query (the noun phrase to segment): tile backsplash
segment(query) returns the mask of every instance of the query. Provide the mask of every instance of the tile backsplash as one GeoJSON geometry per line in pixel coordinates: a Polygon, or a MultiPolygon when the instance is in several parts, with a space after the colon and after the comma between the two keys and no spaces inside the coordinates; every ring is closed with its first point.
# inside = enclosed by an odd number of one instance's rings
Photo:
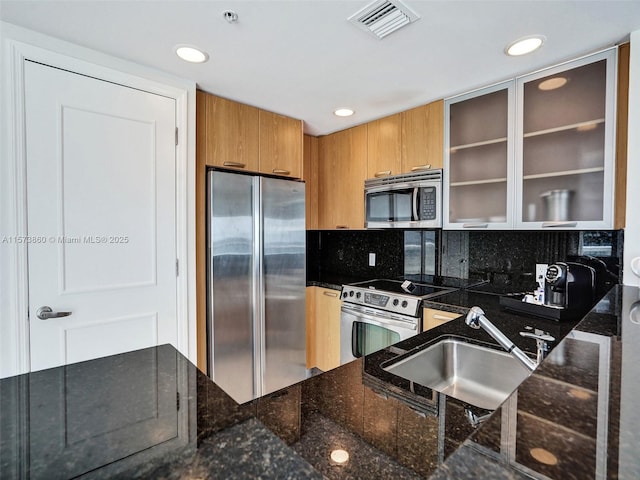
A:
{"type": "Polygon", "coordinates": [[[336,230],[334,231],[307,231],[307,277],[311,280],[320,280],[323,275],[333,275],[357,279],[394,278],[404,275],[404,253],[403,232],[395,230],[376,230],[362,231],[336,230]],[[375,266],[369,266],[369,253],[375,254],[375,266]]]}
{"type": "Polygon", "coordinates": [[[307,231],[307,275],[309,280],[321,280],[321,276],[332,275],[358,279],[395,278],[418,271],[429,274],[434,267],[439,275],[464,278],[484,278],[496,283],[515,283],[532,279],[536,263],[551,263],[568,259],[577,255],[590,255],[602,258],[615,273],[622,266],[623,231],[474,231],[423,231],[427,242],[422,242],[423,250],[417,255],[414,250],[416,245],[416,231],[407,236],[403,230],[371,230],[363,231],[338,230],[334,231],[307,231]],[[369,266],[369,253],[375,253],[375,266],[369,266]],[[411,256],[405,256],[405,251],[411,252],[411,256]]]}

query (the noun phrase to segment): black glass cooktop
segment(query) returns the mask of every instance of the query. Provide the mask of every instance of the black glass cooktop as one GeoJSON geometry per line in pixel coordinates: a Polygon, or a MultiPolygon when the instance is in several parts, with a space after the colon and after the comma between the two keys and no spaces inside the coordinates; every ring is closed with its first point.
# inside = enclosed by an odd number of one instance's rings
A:
{"type": "Polygon", "coordinates": [[[377,279],[376,280],[354,283],[350,285],[362,288],[382,291],[400,294],[409,294],[418,297],[430,297],[441,293],[445,293],[455,290],[450,288],[434,286],[432,285],[401,281],[397,280],[377,279]]]}

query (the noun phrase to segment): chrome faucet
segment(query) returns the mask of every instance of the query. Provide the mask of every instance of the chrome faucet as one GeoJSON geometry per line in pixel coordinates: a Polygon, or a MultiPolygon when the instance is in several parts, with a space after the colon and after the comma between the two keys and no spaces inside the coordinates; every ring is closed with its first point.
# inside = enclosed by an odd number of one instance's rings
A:
{"type": "Polygon", "coordinates": [[[537,362],[532,360],[494,325],[486,318],[483,310],[479,307],[475,306],[471,308],[466,317],[466,324],[475,329],[482,328],[498,342],[504,349],[518,360],[531,372],[533,372],[549,349],[547,342],[556,340],[553,337],[537,329],[534,333],[528,332],[520,332],[521,336],[535,338],[537,343],[538,349],[537,362]]]}
{"type": "MultiPolygon", "coordinates": [[[[549,342],[555,341],[555,338],[547,333],[539,329],[535,329],[534,332],[524,331],[519,334],[524,337],[536,339],[537,352],[537,356],[536,360],[537,364],[541,363],[548,353],[550,349],[549,346],[549,342]]],[[[531,328],[530,326],[525,328],[531,328]]]]}

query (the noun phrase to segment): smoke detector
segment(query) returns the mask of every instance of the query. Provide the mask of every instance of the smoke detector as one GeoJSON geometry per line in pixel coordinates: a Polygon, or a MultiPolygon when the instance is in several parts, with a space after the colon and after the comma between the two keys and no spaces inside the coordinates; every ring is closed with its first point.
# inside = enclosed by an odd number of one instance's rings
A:
{"type": "Polygon", "coordinates": [[[401,28],[419,19],[421,17],[410,9],[399,0],[377,0],[362,9],[347,19],[358,27],[381,39],[401,28]]]}

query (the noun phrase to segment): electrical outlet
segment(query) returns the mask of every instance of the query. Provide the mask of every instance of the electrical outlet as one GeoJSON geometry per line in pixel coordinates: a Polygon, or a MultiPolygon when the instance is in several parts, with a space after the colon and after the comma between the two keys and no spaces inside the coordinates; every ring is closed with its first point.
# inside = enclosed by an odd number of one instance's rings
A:
{"type": "Polygon", "coordinates": [[[374,267],[376,264],[376,254],[374,253],[369,253],[369,266],[374,267]]]}
{"type": "Polygon", "coordinates": [[[540,287],[544,288],[546,269],[547,271],[548,264],[536,264],[536,267],[535,278],[540,287]]]}

